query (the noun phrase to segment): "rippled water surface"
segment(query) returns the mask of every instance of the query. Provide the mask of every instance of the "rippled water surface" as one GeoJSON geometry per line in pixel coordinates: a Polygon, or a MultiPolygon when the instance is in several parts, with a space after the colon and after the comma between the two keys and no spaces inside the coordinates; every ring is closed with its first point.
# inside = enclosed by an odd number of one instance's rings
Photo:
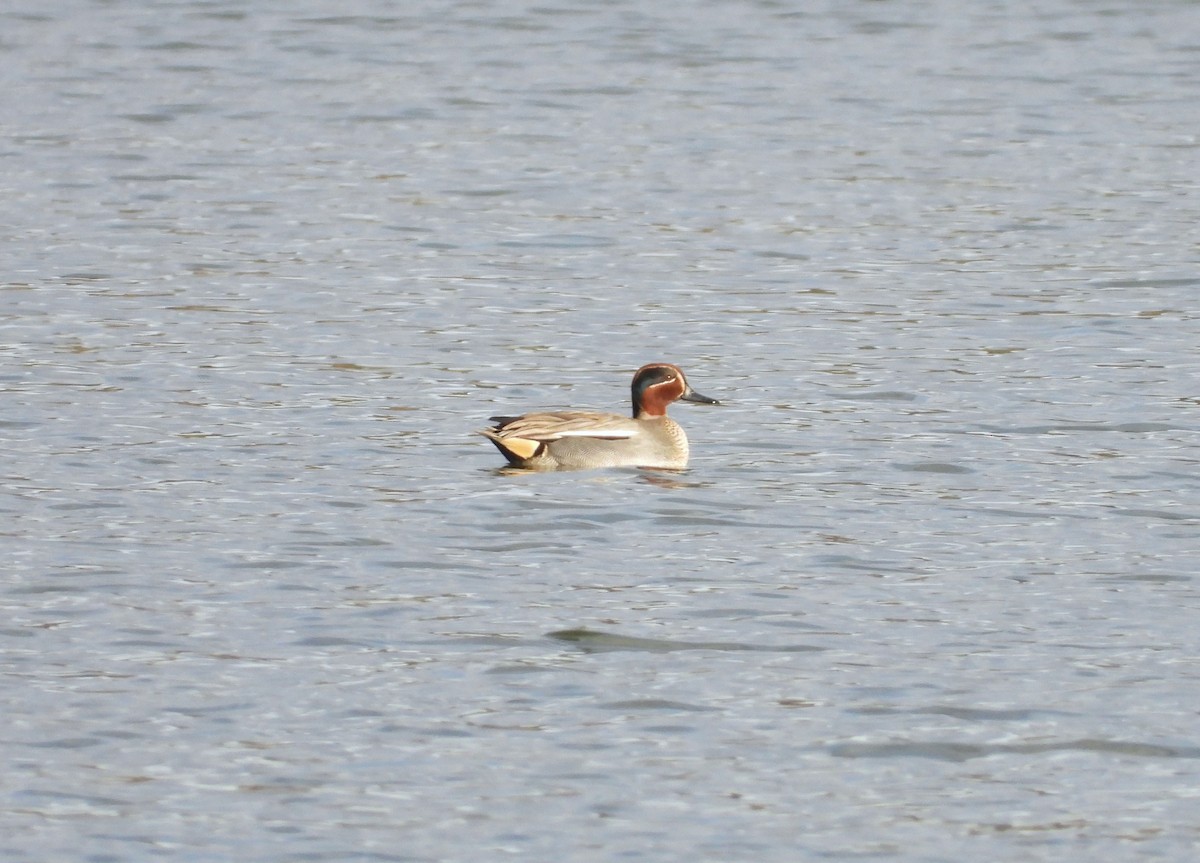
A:
{"type": "Polygon", "coordinates": [[[440,2],[18,2],[1,11],[0,435],[3,439],[0,856],[12,861],[879,860],[932,861],[1191,860],[1200,841],[1200,414],[1200,18],[1195,2],[735,2],[444,0],[440,2]],[[631,370],[657,358],[678,362],[719,407],[675,406],[694,443],[688,472],[510,473],[477,430],[491,414],[563,405],[625,410],[631,370]]]}

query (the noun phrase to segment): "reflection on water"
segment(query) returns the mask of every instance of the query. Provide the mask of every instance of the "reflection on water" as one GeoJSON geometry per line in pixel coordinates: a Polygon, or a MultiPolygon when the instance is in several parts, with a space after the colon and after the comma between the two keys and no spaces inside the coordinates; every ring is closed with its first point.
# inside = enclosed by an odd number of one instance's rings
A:
{"type": "Polygon", "coordinates": [[[681,650],[748,651],[800,652],[821,650],[822,648],[802,645],[776,646],[760,646],[741,643],[689,641],[641,638],[581,629],[548,632],[548,638],[576,644],[586,651],[619,650],[658,652],[681,650]]]}
{"type": "Polygon", "coordinates": [[[7,68],[0,360],[5,580],[2,584],[7,782],[0,845],[11,859],[179,857],[248,860],[492,856],[790,861],[799,858],[1061,860],[1064,840],[1090,859],[1187,859],[1195,844],[1196,702],[1195,551],[1200,529],[1196,404],[1197,74],[1192,4],[1157,0],[1127,10],[1055,1],[1031,14],[1012,5],[699,3],[685,16],[650,4],[352,3],[335,15],[311,3],[240,9],[164,2],[0,11],[7,68]],[[602,405],[613,376],[665,356],[704,371],[726,406],[688,414],[689,469],[532,473],[503,468],[473,430],[506,405],[602,405]]]}

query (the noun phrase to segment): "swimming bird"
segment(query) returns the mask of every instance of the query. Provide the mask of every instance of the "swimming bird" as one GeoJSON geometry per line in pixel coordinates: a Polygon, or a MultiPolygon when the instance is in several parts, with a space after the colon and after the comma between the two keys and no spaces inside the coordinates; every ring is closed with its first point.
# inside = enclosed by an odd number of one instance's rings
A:
{"type": "Polygon", "coordinates": [[[513,466],[546,470],[632,466],[650,468],[680,469],[687,465],[689,454],[688,440],[682,428],[667,416],[667,407],[676,400],[719,405],[717,400],[694,392],[679,366],[657,361],[643,366],[634,373],[631,387],[632,417],[589,411],[566,411],[490,417],[495,426],[477,432],[489,439],[513,466]]]}

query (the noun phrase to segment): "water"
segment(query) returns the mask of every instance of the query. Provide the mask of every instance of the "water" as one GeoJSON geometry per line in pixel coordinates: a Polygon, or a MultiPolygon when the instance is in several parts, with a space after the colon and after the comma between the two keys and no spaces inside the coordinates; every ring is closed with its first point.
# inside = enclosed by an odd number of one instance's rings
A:
{"type": "Polygon", "coordinates": [[[1197,173],[1200,22],[1194,3],[701,2],[686,10],[645,2],[309,3],[24,3],[4,11],[0,385],[3,444],[3,857],[13,860],[906,860],[1192,860],[1200,770],[1196,554],[1200,541],[1197,173]],[[554,405],[624,410],[630,371],[653,358],[677,361],[721,407],[676,406],[695,452],[686,474],[624,471],[509,476],[477,429],[490,414],[554,405]]]}

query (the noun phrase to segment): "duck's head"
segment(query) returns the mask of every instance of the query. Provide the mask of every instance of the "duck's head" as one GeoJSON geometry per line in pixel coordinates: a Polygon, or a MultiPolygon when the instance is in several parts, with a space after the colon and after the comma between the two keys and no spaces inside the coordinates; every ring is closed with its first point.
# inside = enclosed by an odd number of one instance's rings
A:
{"type": "Polygon", "coordinates": [[[631,388],[633,412],[635,418],[644,418],[666,416],[667,407],[673,402],[679,400],[708,404],[718,404],[718,401],[695,392],[690,386],[682,370],[677,366],[667,363],[651,363],[641,367],[634,375],[631,388]]]}

